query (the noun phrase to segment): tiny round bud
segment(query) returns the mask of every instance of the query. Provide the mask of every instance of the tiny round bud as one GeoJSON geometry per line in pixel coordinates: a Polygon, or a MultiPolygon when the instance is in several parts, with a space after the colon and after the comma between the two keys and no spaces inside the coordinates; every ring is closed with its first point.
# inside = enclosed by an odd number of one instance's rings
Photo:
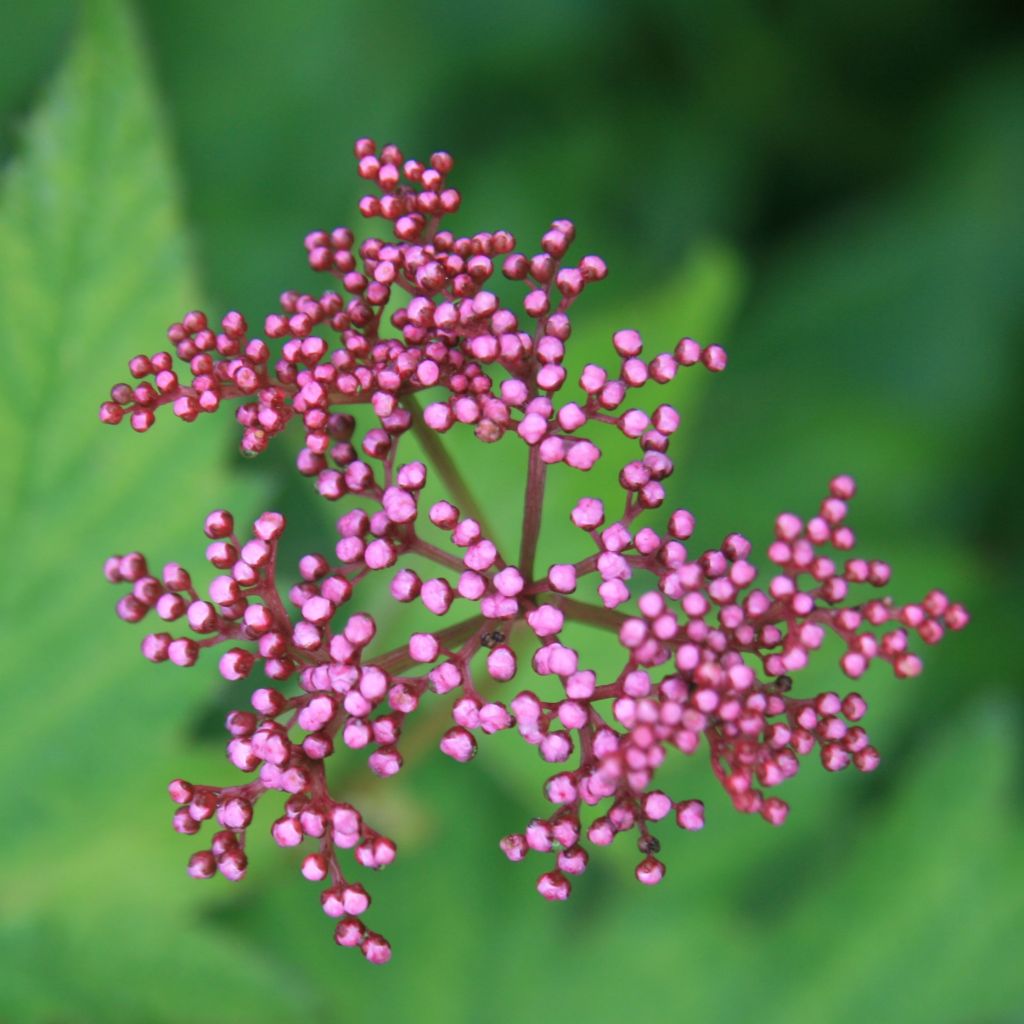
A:
{"type": "Polygon", "coordinates": [[[201,879],[210,879],[216,874],[217,862],[213,853],[207,849],[196,853],[191,856],[188,863],[188,873],[192,878],[201,879]]]}
{"type": "Polygon", "coordinates": [[[562,901],[567,900],[571,892],[571,886],[568,879],[559,871],[553,871],[542,874],[539,878],[537,884],[537,890],[544,898],[550,901],[562,901]]]}
{"type": "Polygon", "coordinates": [[[637,879],[644,885],[656,885],[663,879],[665,872],[665,866],[663,863],[652,856],[647,856],[637,867],[635,873],[637,879]]]}

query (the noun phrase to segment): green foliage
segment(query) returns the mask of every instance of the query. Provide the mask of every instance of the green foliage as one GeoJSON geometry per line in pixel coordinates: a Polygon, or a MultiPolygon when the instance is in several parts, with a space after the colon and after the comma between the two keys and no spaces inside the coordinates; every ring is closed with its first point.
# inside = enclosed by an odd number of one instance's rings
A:
{"type": "MultiPolygon", "coordinates": [[[[488,36],[476,4],[455,3],[449,36],[413,3],[392,12],[317,1],[295,18],[269,6],[141,4],[143,30],[122,2],[83,2],[66,56],[69,7],[43,3],[4,14],[21,58],[0,67],[0,154],[16,143],[0,192],[0,397],[0,617],[4,627],[0,898],[0,1021],[48,1024],[330,1020],[508,1021],[547,1017],[800,1021],[1003,1022],[1024,1014],[1017,942],[1023,915],[1020,680],[1006,648],[1020,605],[1010,581],[1021,555],[1010,536],[1019,502],[1021,239],[1020,46],[982,6],[936,14],[917,49],[923,5],[859,4],[833,30],[810,2],[794,4],[777,35],[739,4],[707,11],[535,4],[488,36]],[[300,233],[349,219],[357,192],[346,154],[351,137],[367,131],[457,153],[468,226],[510,224],[528,240],[554,215],[577,216],[583,245],[608,255],[613,274],[580,305],[572,358],[585,362],[617,326],[638,326],[656,349],[685,333],[729,347],[731,371],[717,378],[691,370],[664,392],[685,414],[676,497],[694,510],[707,545],[737,527],[763,541],[779,508],[805,509],[837,469],[862,478],[853,520],[874,554],[891,557],[900,594],[942,584],[973,608],[972,628],[932,653],[923,679],[896,683],[880,671],[863,682],[884,764],[875,777],[829,776],[810,765],[788,787],[794,814],[781,831],[734,814],[699,757],[673,769],[672,792],[707,800],[709,827],[697,836],[661,831],[669,875],[657,891],[637,890],[628,847],[597,856],[569,904],[549,907],[534,894],[535,864],[507,865],[496,841],[543,808],[540,763],[510,735],[492,738],[469,768],[447,762],[434,750],[436,720],[408,737],[423,749],[397,781],[371,780],[355,756],[335,782],[400,842],[399,863],[375,880],[373,922],[395,942],[395,961],[379,970],[338,949],[294,855],[256,837],[248,881],[190,883],[183,864],[195,844],[169,831],[168,777],[229,778],[215,719],[241,697],[206,671],[147,666],[99,573],[104,555],[131,547],[198,565],[201,515],[215,506],[283,508],[305,549],[328,544],[331,512],[302,485],[279,489],[291,457],[288,442],[236,473],[228,416],[184,426],[166,417],[144,438],[98,425],[94,409],[130,354],[158,349],[166,324],[210,293],[214,315],[237,303],[254,323],[281,287],[302,283],[300,233]],[[61,63],[23,131],[13,130],[31,93],[61,63]],[[194,219],[195,243],[184,232],[179,179],[194,219]],[[896,67],[913,74],[907,88],[885,90],[896,67]],[[640,144],[652,161],[630,164],[622,150],[640,144]],[[554,89],[547,75],[556,66],[576,88],[554,89]],[[166,119],[156,101],[150,59],[166,96],[166,119]],[[358,120],[338,109],[364,102],[358,120]]],[[[515,539],[522,451],[465,445],[475,483],[510,507],[498,537],[515,539]]],[[[552,471],[550,505],[567,510],[577,481],[552,471]]],[[[564,516],[551,515],[547,542],[555,551],[573,538],[564,516]]],[[[822,665],[811,682],[831,686],[837,672],[822,665]]]]}
{"type": "Polygon", "coordinates": [[[102,580],[102,556],[135,543],[166,555],[195,540],[194,523],[217,497],[225,468],[224,425],[186,437],[173,426],[144,439],[102,429],[95,418],[96,399],[109,385],[112,353],[120,363],[130,346],[155,346],[169,314],[196,296],[159,119],[132,22],[118,5],[90,5],[68,63],[27,128],[20,157],[8,170],[0,203],[0,323],[4,343],[2,466],[4,562],[0,583],[6,635],[2,815],[6,825],[3,848],[0,1019],[26,1021],[219,1020],[231,1011],[233,991],[243,986],[271,1012],[301,1004],[301,996],[247,939],[214,935],[197,915],[203,895],[187,886],[173,839],[166,831],[168,803],[161,793],[174,763],[195,761],[187,735],[189,682],[178,700],[168,698],[169,678],[142,664],[133,638],[110,616],[111,596],[102,580]]]}

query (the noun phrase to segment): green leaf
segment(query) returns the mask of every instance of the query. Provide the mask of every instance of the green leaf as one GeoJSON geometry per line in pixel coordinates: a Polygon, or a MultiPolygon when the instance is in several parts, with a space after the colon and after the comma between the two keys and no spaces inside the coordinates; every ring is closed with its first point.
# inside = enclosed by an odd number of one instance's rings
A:
{"type": "Polygon", "coordinates": [[[184,736],[194,695],[208,689],[211,671],[180,676],[144,663],[138,652],[139,634],[113,616],[114,593],[101,576],[104,555],[138,546],[165,558],[201,549],[201,515],[231,494],[251,507],[253,491],[227,481],[229,419],[186,427],[167,417],[145,438],[99,425],[96,408],[130,355],[159,348],[165,325],[194,303],[197,293],[159,113],[133,21],[121,3],[84,4],[78,34],[65,66],[27,128],[20,154],[5,176],[0,197],[0,328],[6,369],[0,385],[5,414],[0,423],[0,525],[4,538],[0,596],[5,632],[5,739],[0,748],[5,832],[0,892],[0,954],[12,978],[0,986],[0,1018],[24,1020],[176,1020],[222,1019],[231,1008],[230,985],[242,984],[268,1008],[302,1004],[302,998],[241,939],[224,942],[198,916],[218,890],[191,888],[182,868],[188,852],[169,829],[166,779],[195,765],[184,736]],[[116,990],[121,1009],[114,1014],[109,996],[116,990]]]}
{"type": "Polygon", "coordinates": [[[1011,707],[971,707],[934,740],[895,800],[887,807],[867,807],[859,825],[847,829],[849,845],[810,875],[792,882],[793,912],[782,911],[785,924],[779,940],[804,950],[802,977],[787,984],[790,1019],[807,1019],[822,1004],[836,1007],[831,1020],[852,1022],[869,1017],[932,1021],[962,1021],[969,1005],[971,1019],[998,1020],[1024,1005],[1024,985],[1012,952],[1024,907],[1024,893],[1017,878],[1024,853],[1024,831],[1013,807],[1017,752],[1011,707]],[[827,942],[820,941],[823,926],[830,934],[827,942]]]}

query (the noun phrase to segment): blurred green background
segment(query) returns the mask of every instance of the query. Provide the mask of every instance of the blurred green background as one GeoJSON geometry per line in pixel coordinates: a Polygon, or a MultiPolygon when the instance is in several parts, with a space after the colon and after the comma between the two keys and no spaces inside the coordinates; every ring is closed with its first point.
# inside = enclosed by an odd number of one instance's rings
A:
{"type": "MultiPolygon", "coordinates": [[[[493,1022],[545,1019],[999,1023],[1024,1020],[1024,834],[1021,793],[1021,673],[1007,641],[1019,627],[1024,218],[1024,33],[1011,5],[993,2],[689,3],[364,4],[61,3],[7,3],[0,14],[0,278],[3,703],[0,874],[0,1021],[57,1024],[334,1020],[493,1022]],[[612,329],[637,325],[660,347],[686,333],[727,346],[732,362],[725,376],[684,375],[675,396],[686,416],[673,497],[696,513],[706,545],[737,528],[763,544],[779,509],[809,510],[834,472],[854,472],[862,487],[852,513],[865,553],[891,559],[896,597],[913,598],[938,585],[970,605],[972,626],[927,654],[925,676],[900,683],[879,667],[862,682],[883,767],[870,777],[807,769],[787,787],[794,814],[780,831],[734,813],[699,756],[667,773],[674,794],[704,798],[710,826],[697,836],[661,830],[669,871],[663,886],[642,892],[631,876],[636,851],[624,845],[597,856],[567,905],[547,906],[532,890],[539,863],[507,865],[496,841],[542,809],[541,766],[510,737],[493,739],[469,768],[444,762],[428,727],[409,771],[375,786],[356,757],[340,768],[338,784],[400,843],[399,863],[372,882],[371,922],[395,943],[396,957],[384,970],[334,946],[314,888],[297,874],[298,856],[258,838],[245,884],[189,882],[183,864],[197,843],[170,832],[166,779],[228,780],[219,720],[242,697],[206,666],[188,673],[145,664],[98,571],[106,553],[133,548],[199,565],[201,517],[212,507],[287,509],[296,552],[329,545],[331,513],[288,470],[296,438],[242,467],[228,416],[185,427],[166,418],[144,439],[98,425],[94,409],[133,353],[160,348],[165,326],[188,308],[240,309],[256,324],[285,287],[312,286],[300,241],[307,229],[357,223],[351,140],[366,133],[420,155],[445,147],[456,155],[462,229],[511,227],[526,246],[558,215],[578,221],[580,250],[604,254],[613,273],[579,305],[574,358],[605,349],[612,329]]],[[[520,471],[492,458],[477,469],[491,489],[520,471]]],[[[840,683],[829,657],[806,674],[808,688],[840,683]]],[[[549,503],[566,507],[578,482],[557,478],[549,503]]]]}

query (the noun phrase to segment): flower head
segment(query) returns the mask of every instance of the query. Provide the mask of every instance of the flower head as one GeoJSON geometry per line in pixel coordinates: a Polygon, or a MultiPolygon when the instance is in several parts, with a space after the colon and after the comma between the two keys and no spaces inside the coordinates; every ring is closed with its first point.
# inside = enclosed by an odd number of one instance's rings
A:
{"type": "Polygon", "coordinates": [[[202,592],[176,562],[153,572],[138,552],[107,560],[107,578],[126,587],[117,611],[125,621],[163,620],[141,643],[147,659],[189,667],[206,647],[218,650],[220,675],[234,681],[263,673],[246,707],[227,716],[227,758],[252,780],[223,788],[172,781],[175,830],[190,835],[216,820],[210,844],[188,861],[192,877],[240,879],[246,872],[245,838],[257,805],[273,790],[284,795],[283,812],[269,824],[277,845],[302,847],[301,874],[318,884],[339,945],[358,946],[373,963],[390,959],[390,945],[362,923],[371,897],[347,872],[389,866],[397,847],[329,786],[325,765],[341,747],[363,752],[371,771],[386,778],[404,769],[402,731],[422,704],[442,702],[451,718],[437,741],[442,754],[467,763],[488,734],[514,729],[552,769],[543,791],[549,807],[499,844],[511,861],[535,852],[547,860],[536,887],[547,900],[565,900],[595,848],[635,832],[638,881],[654,886],[666,875],[656,831],[667,818],[689,832],[704,827],[703,803],[658,789],[657,774],[666,757],[707,751],[714,774],[738,810],[782,825],[789,806],[773,793],[813,753],[828,771],[876,769],[880,758],[861,723],[867,702],[854,692],[798,696],[794,680],[830,634],[841,641],[841,673],[856,680],[878,659],[906,678],[922,670],[913,637],[931,645],[968,622],[966,610],[935,590],[918,603],[898,605],[881,592],[891,577],[887,563],[858,557],[847,517],[856,486],[848,475],[834,478],[814,516],[779,515],[766,561],[757,569],[748,540],[734,532],[708,550],[694,546],[695,520],[687,509],[664,509],[678,410],[639,398],[687,369],[722,371],[726,352],[688,338],[650,351],[638,331],[616,330],[603,365],[597,356],[572,380],[565,367],[573,304],[607,269],[598,256],[570,257],[574,227],[555,220],[534,254],[522,253],[506,230],[460,237],[442,227],[461,199],[447,183],[453,160],[443,152],[422,163],[365,139],[355,144],[359,173],[377,188],[359,203],[364,217],[389,222],[391,238],[368,237],[358,246],[346,227],[307,235],[308,264],[336,280],[320,297],[288,291],[255,338],[240,313],[227,313],[216,330],[202,313],[191,312],[168,330],[173,349],[129,361],[135,384],[117,383],[100,411],[102,420],[148,431],[163,406],[187,421],[235,402],[243,453],[257,455],[295,419],[306,433],[296,466],[339,511],[335,536],[286,577],[277,558],[285,517],[268,511],[242,529],[224,509],[209,514],[204,525],[214,576],[202,592]],[[507,435],[523,447],[526,475],[518,546],[503,549],[492,527],[509,502],[479,502],[442,438],[451,431],[490,445],[507,435]],[[389,650],[360,598],[365,580],[384,573],[395,605],[420,604],[431,619],[389,650]],[[594,493],[587,476],[616,432],[633,443],[611,493],[594,493]],[[537,560],[543,519],[570,520],[580,543],[550,565],[537,560]],[[551,471],[579,474],[578,499],[568,508],[544,500],[551,471]],[[577,637],[579,624],[606,630],[618,640],[616,660],[597,659],[577,637]],[[499,273],[521,291],[509,304],[487,285],[499,273]],[[443,501],[423,498],[430,474],[448,491],[443,501]],[[427,461],[404,454],[412,432],[427,461]]]}

